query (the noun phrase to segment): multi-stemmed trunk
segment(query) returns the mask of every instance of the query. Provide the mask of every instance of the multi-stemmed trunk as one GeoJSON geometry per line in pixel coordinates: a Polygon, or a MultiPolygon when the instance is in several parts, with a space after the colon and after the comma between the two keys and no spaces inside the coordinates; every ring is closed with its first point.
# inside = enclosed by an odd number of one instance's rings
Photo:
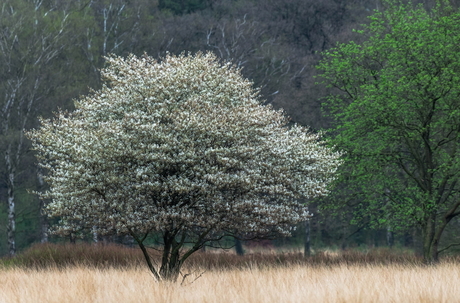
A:
{"type": "Polygon", "coordinates": [[[148,267],[154,277],[157,281],[176,282],[181,272],[181,269],[184,262],[190,255],[199,250],[204,246],[206,242],[205,239],[211,229],[209,229],[198,236],[192,247],[185,249],[184,246],[187,236],[187,232],[182,232],[179,236],[179,232],[163,232],[163,249],[161,259],[161,264],[159,269],[155,268],[152,258],[147,250],[144,242],[148,235],[148,233],[141,238],[132,232],[130,233],[137,243],[142,251],[148,267]]]}

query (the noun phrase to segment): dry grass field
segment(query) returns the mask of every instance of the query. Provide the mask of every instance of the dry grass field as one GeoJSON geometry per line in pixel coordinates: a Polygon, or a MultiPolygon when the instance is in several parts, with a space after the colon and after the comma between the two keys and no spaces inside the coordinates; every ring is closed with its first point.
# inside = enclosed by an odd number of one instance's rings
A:
{"type": "Polygon", "coordinates": [[[181,283],[156,283],[139,258],[137,251],[116,247],[67,246],[61,247],[51,245],[39,247],[26,252],[14,260],[3,260],[0,264],[0,302],[16,302],[33,303],[42,302],[71,303],[98,302],[102,303],[117,302],[215,302],[262,303],[277,302],[447,302],[460,302],[460,262],[455,259],[445,260],[435,266],[425,266],[413,255],[385,250],[377,250],[369,252],[321,253],[308,259],[302,258],[300,254],[254,254],[241,257],[230,254],[201,253],[193,257],[184,271],[192,273],[181,283]]]}
{"type": "Polygon", "coordinates": [[[180,282],[172,284],[155,283],[143,267],[119,269],[112,268],[102,269],[86,267],[78,267],[58,269],[7,269],[0,272],[0,302],[14,302],[35,303],[40,302],[73,303],[96,302],[100,303],[115,302],[154,302],[158,303],[185,302],[244,302],[248,303],[263,302],[403,302],[460,302],[460,266],[446,263],[434,267],[429,267],[394,265],[379,265],[365,266],[355,265],[315,266],[311,267],[303,265],[284,267],[208,271],[192,283],[193,275],[180,286],[180,282]]]}

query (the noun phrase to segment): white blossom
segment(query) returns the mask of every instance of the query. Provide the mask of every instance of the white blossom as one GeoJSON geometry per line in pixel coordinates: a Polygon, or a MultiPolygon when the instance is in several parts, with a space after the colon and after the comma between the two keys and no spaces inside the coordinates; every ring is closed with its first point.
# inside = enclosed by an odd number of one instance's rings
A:
{"type": "Polygon", "coordinates": [[[262,235],[275,230],[289,235],[291,225],[309,218],[307,206],[298,202],[301,197],[309,199],[325,194],[340,162],[339,155],[326,146],[318,135],[299,125],[288,127],[288,119],[283,112],[263,105],[250,81],[242,77],[239,70],[228,63],[221,64],[212,53],[193,55],[167,56],[159,62],[146,55],[140,58],[132,55],[127,58],[112,56],[106,58],[108,66],[101,71],[106,85],[75,102],[76,108],[73,112],[57,112],[55,119],[41,120],[41,128],[30,132],[40,163],[48,172],[46,179],[51,188],[41,196],[51,199],[45,210],[49,216],[61,218],[55,232],[66,234],[83,228],[94,229],[99,233],[138,233],[163,232],[180,226],[181,230],[211,229],[214,234],[222,230],[237,231],[241,234],[262,235]]]}

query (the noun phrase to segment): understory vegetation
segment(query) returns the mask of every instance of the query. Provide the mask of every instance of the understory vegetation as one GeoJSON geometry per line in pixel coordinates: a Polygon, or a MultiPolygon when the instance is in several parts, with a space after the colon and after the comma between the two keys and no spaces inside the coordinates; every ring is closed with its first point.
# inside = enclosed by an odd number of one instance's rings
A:
{"type": "MultiPolygon", "coordinates": [[[[294,249],[287,251],[278,251],[255,247],[247,249],[246,255],[240,256],[236,255],[233,250],[209,250],[205,252],[199,252],[191,256],[183,274],[198,268],[204,270],[230,270],[254,268],[261,268],[301,266],[364,265],[388,265],[392,264],[411,265],[423,264],[421,257],[415,255],[411,250],[403,249],[391,249],[387,247],[338,251],[334,250],[319,250],[305,259],[303,251],[294,249]]],[[[129,268],[139,266],[143,267],[145,261],[140,249],[113,244],[89,244],[85,243],[73,244],[57,244],[47,243],[45,244],[36,244],[17,256],[11,258],[7,257],[0,259],[0,268],[10,268],[43,269],[85,266],[102,269],[107,268],[129,268]]],[[[161,253],[150,248],[149,252],[153,260],[157,262],[161,257],[161,253]]],[[[443,260],[455,261],[457,257],[447,257],[443,260]]]]}

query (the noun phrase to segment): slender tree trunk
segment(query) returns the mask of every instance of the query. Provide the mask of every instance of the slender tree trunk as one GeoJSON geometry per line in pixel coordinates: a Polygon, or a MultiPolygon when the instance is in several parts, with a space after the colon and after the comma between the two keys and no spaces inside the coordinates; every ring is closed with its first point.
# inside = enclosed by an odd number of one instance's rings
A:
{"type": "Polygon", "coordinates": [[[244,250],[241,242],[238,238],[234,238],[235,240],[235,251],[237,255],[242,256],[244,255],[244,250]]]}
{"type": "Polygon", "coordinates": [[[11,256],[15,255],[16,251],[15,233],[16,229],[15,199],[15,181],[17,169],[19,165],[23,147],[24,143],[24,137],[23,132],[30,113],[30,109],[33,103],[30,101],[27,108],[27,113],[24,117],[22,122],[23,124],[19,137],[19,141],[17,145],[17,149],[15,152],[14,157],[11,156],[11,152],[12,148],[11,143],[8,147],[5,154],[5,160],[8,176],[7,181],[8,203],[8,224],[7,229],[8,237],[9,255],[11,256]]]}
{"type": "Polygon", "coordinates": [[[136,241],[141,249],[149,269],[154,276],[157,281],[161,281],[161,277],[160,276],[154,267],[152,263],[151,258],[144,244],[143,245],[143,240],[140,239],[134,236],[136,235],[132,234],[133,237],[136,241]]]}
{"type": "Polygon", "coordinates": [[[311,229],[310,220],[306,220],[308,221],[305,221],[305,227],[304,252],[304,257],[309,257],[311,254],[311,236],[310,238],[311,229]]]}
{"type": "Polygon", "coordinates": [[[423,257],[423,228],[421,229],[417,227],[414,227],[411,233],[412,237],[412,247],[418,257],[423,257]]]}
{"type": "Polygon", "coordinates": [[[387,242],[387,246],[391,248],[392,246],[393,248],[394,242],[394,235],[393,231],[392,231],[390,226],[388,226],[386,230],[386,236],[387,242]]]}
{"type": "Polygon", "coordinates": [[[343,224],[342,231],[341,240],[340,238],[341,244],[340,243],[341,250],[346,250],[348,246],[347,243],[347,235],[349,234],[348,230],[348,226],[347,224],[343,224]]]}
{"type": "Polygon", "coordinates": [[[75,234],[71,233],[69,236],[70,243],[72,244],[76,244],[76,239],[75,234]]]}
{"type": "Polygon", "coordinates": [[[93,241],[96,245],[98,242],[98,234],[95,227],[93,227],[92,235],[93,241]]]}
{"type": "MultiPolygon", "coordinates": [[[[48,232],[49,226],[48,220],[46,216],[43,212],[44,206],[44,202],[41,198],[39,201],[40,208],[39,206],[40,212],[40,216],[41,236],[41,243],[47,243],[49,240],[48,232]]],[[[40,170],[39,170],[37,174],[38,186],[38,190],[41,191],[44,187],[44,181],[43,176],[40,170]]]]}
{"type": "Polygon", "coordinates": [[[7,226],[7,237],[9,253],[10,256],[14,256],[16,252],[16,246],[15,237],[16,225],[15,202],[15,170],[16,168],[12,160],[10,155],[11,145],[7,149],[5,156],[5,160],[7,168],[8,175],[7,182],[7,194],[8,206],[7,215],[8,219],[7,226]]]}
{"type": "Polygon", "coordinates": [[[314,218],[316,225],[314,245],[317,247],[318,247],[322,246],[323,242],[322,237],[322,229],[320,220],[317,215],[316,217],[312,217],[312,219],[314,218]]]}
{"type": "Polygon", "coordinates": [[[48,231],[49,227],[47,219],[42,214],[41,219],[41,243],[47,243],[49,242],[49,238],[48,231]]]}
{"type": "MultiPolygon", "coordinates": [[[[394,234],[392,230],[390,225],[387,225],[386,233],[387,245],[389,248],[393,247],[394,243],[394,234]]],[[[387,187],[385,190],[385,194],[388,196],[386,198],[387,204],[390,203],[390,199],[388,198],[390,194],[390,191],[387,187]]],[[[389,217],[388,219],[390,219],[389,217]]]]}
{"type": "Polygon", "coordinates": [[[16,222],[15,208],[14,191],[14,174],[9,174],[8,195],[8,217],[7,234],[8,240],[9,254],[10,256],[14,256],[16,252],[16,244],[15,240],[16,222]]]}

